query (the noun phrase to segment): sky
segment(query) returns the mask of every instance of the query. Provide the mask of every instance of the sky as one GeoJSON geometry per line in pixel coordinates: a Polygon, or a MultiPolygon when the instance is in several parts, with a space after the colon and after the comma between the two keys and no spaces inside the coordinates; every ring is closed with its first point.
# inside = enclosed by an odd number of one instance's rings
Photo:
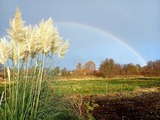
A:
{"type": "Polygon", "coordinates": [[[26,20],[26,25],[33,25],[38,24],[43,18],[47,20],[48,18],[52,17],[54,24],[58,29],[60,33],[64,40],[70,39],[70,46],[68,52],[64,58],[60,60],[55,60],[55,66],[65,67],[68,69],[75,69],[77,64],[80,62],[84,65],[87,61],[91,60],[95,62],[98,68],[101,61],[107,58],[113,58],[116,62],[121,64],[130,63],[139,64],[143,67],[149,61],[160,59],[160,18],[160,0],[94,0],[0,0],[0,38],[7,35],[6,31],[9,27],[9,20],[14,17],[16,7],[19,7],[22,13],[22,17],[25,22],[26,20]]]}

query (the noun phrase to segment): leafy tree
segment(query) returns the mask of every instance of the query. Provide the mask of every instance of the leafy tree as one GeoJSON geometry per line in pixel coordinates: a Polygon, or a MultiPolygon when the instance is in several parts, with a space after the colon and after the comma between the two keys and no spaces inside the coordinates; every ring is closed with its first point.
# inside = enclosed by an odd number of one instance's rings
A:
{"type": "Polygon", "coordinates": [[[90,75],[94,73],[92,72],[94,72],[96,68],[96,64],[92,61],[88,61],[84,66],[84,70],[85,74],[90,75]]]}
{"type": "Polygon", "coordinates": [[[142,74],[145,76],[160,76],[160,60],[156,60],[158,61],[149,61],[146,66],[144,66],[142,70],[142,74]]]}
{"type": "Polygon", "coordinates": [[[122,70],[122,65],[121,65],[117,63],[115,63],[114,68],[114,74],[117,75],[122,75],[123,71],[122,70]]]}
{"type": "Polygon", "coordinates": [[[55,67],[53,71],[53,75],[55,75],[56,76],[60,74],[60,69],[57,65],[57,67],[55,67]]]}
{"type": "Polygon", "coordinates": [[[141,69],[139,65],[135,65],[131,63],[130,64],[126,64],[123,66],[123,70],[125,75],[139,75],[140,73],[140,69],[141,69]]]}
{"type": "Polygon", "coordinates": [[[68,72],[66,68],[63,68],[61,71],[61,75],[64,76],[68,75],[68,72]]]}
{"type": "Polygon", "coordinates": [[[115,73],[115,63],[113,59],[107,59],[103,61],[102,62],[100,65],[99,72],[102,73],[103,76],[106,77],[113,77],[115,73]]]}
{"type": "Polygon", "coordinates": [[[83,70],[81,62],[80,64],[79,62],[76,68],[76,74],[82,75],[83,74],[83,70]]]}
{"type": "Polygon", "coordinates": [[[154,70],[156,71],[156,75],[159,76],[160,76],[160,60],[156,60],[155,63],[155,69],[154,70]]]}

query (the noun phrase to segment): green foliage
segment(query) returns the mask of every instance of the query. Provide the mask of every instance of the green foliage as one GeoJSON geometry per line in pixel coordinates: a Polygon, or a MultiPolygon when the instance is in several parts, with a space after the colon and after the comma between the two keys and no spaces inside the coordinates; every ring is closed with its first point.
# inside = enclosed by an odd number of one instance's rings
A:
{"type": "Polygon", "coordinates": [[[128,75],[139,75],[141,70],[141,67],[138,65],[130,64],[126,64],[124,65],[123,66],[123,74],[128,75]]]}
{"type": "Polygon", "coordinates": [[[94,113],[92,113],[94,109],[95,108],[99,107],[99,105],[94,102],[96,101],[92,100],[92,101],[86,102],[84,104],[86,111],[87,116],[87,120],[94,120],[94,118],[92,114],[94,113]]]}
{"type": "Polygon", "coordinates": [[[113,59],[105,59],[100,65],[99,71],[99,75],[101,75],[101,77],[114,77],[118,75],[124,75],[128,76],[135,75],[141,75],[141,71],[142,69],[140,65],[138,64],[135,65],[131,63],[130,64],[126,64],[120,65],[122,64],[115,63],[113,59]]]}
{"type": "Polygon", "coordinates": [[[113,59],[106,59],[104,62],[103,60],[100,66],[99,70],[103,75],[105,77],[113,77],[115,73],[114,69],[115,71],[115,64],[113,59]]]}
{"type": "Polygon", "coordinates": [[[53,81],[53,88],[50,89],[54,89],[54,91],[59,93],[60,94],[67,96],[68,95],[78,94],[87,95],[104,94],[108,93],[125,92],[133,91],[137,88],[136,87],[144,88],[159,87],[160,85],[160,79],[148,78],[135,78],[131,79],[127,78],[129,79],[116,79],[98,80],[78,80],[62,81],[58,80],[53,81]]]}
{"type": "Polygon", "coordinates": [[[55,76],[59,75],[60,73],[60,69],[57,65],[57,68],[56,66],[52,72],[52,75],[55,76]]]}
{"type": "Polygon", "coordinates": [[[44,94],[42,95],[39,112],[37,116],[37,119],[48,120],[76,120],[78,119],[77,115],[73,109],[72,109],[73,107],[71,103],[71,102],[66,99],[65,98],[64,96],[58,93],[51,91],[49,87],[48,87],[49,85],[48,84],[44,90],[44,94]]]}

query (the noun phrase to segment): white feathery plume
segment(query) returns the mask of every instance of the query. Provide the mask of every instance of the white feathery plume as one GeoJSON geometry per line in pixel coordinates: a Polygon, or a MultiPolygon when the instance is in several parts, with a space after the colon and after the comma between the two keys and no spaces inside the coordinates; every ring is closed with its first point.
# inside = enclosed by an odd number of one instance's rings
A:
{"type": "Polygon", "coordinates": [[[14,65],[16,65],[18,61],[18,49],[17,45],[15,41],[10,41],[9,44],[9,50],[10,52],[9,57],[14,63],[14,65]]]}
{"type": "Polygon", "coordinates": [[[45,21],[43,18],[39,25],[40,26],[35,26],[33,29],[31,25],[29,26],[24,26],[24,22],[21,17],[21,13],[17,7],[16,12],[16,13],[13,20],[11,21],[10,22],[10,28],[8,31],[9,37],[11,41],[8,43],[5,38],[2,38],[0,44],[0,62],[3,64],[10,58],[12,61],[13,59],[15,66],[20,59],[27,60],[29,59],[29,57],[33,58],[40,53],[41,53],[44,55],[45,55],[50,52],[53,54],[54,54],[58,53],[58,57],[60,58],[64,56],[65,52],[66,53],[69,46],[69,40],[68,40],[63,44],[62,45],[63,38],[61,38],[58,31],[56,27],[53,26],[53,22],[51,18],[45,21]]]}
{"type": "Polygon", "coordinates": [[[50,17],[48,20],[44,22],[44,29],[45,27],[44,32],[45,32],[44,37],[45,37],[43,45],[43,51],[45,54],[49,52],[51,48],[51,42],[53,34],[54,28],[53,30],[52,20],[50,17]]]}
{"type": "Polygon", "coordinates": [[[51,47],[51,51],[53,55],[54,54],[57,52],[59,51],[57,50],[61,47],[63,38],[61,38],[56,27],[55,26],[54,31],[51,47]]]}
{"type": "Polygon", "coordinates": [[[28,56],[27,45],[27,44],[23,42],[22,44],[22,42],[17,44],[16,42],[12,41],[10,41],[9,46],[8,48],[10,52],[9,53],[9,57],[12,61],[13,59],[14,64],[16,65],[19,60],[21,59],[25,59],[26,60],[28,56]]]}
{"type": "Polygon", "coordinates": [[[38,39],[39,41],[37,30],[38,32],[38,28],[36,25],[32,30],[31,26],[27,27],[26,28],[26,35],[27,33],[26,41],[28,54],[32,57],[36,56],[36,55],[38,52],[37,53],[38,49],[38,39]]]}
{"type": "Polygon", "coordinates": [[[58,58],[62,58],[65,54],[66,53],[69,46],[69,40],[67,40],[60,48],[58,54],[58,58]]]}
{"type": "Polygon", "coordinates": [[[37,33],[39,37],[38,44],[38,51],[39,53],[42,52],[43,48],[43,45],[45,41],[45,34],[44,30],[45,32],[44,27],[44,20],[43,18],[39,25],[39,29],[38,29],[37,33]]]}
{"type": "Polygon", "coordinates": [[[10,52],[9,54],[10,50],[9,52],[9,44],[6,39],[5,37],[1,39],[0,44],[0,63],[2,64],[6,64],[4,63],[8,60],[10,52]]]}
{"type": "Polygon", "coordinates": [[[18,54],[18,60],[22,59],[26,59],[27,55],[28,57],[27,51],[28,53],[27,48],[27,43],[26,45],[23,41],[23,43],[19,43],[17,46],[18,54]]]}
{"type": "Polygon", "coordinates": [[[40,46],[39,49],[40,49],[39,51],[41,50],[42,53],[47,54],[51,50],[53,54],[54,52],[58,50],[62,42],[61,43],[62,39],[63,38],[60,38],[59,34],[56,27],[53,26],[53,22],[51,18],[50,18],[46,21],[42,20],[40,24],[39,25],[39,36],[40,34],[39,45],[40,46]]]}
{"type": "Polygon", "coordinates": [[[26,23],[22,20],[21,15],[21,13],[18,7],[16,10],[16,13],[13,20],[10,21],[10,30],[9,28],[8,33],[10,37],[10,39],[16,42],[23,42],[24,40],[24,33],[25,33],[24,29],[25,31],[24,27],[24,23],[26,23]]]}

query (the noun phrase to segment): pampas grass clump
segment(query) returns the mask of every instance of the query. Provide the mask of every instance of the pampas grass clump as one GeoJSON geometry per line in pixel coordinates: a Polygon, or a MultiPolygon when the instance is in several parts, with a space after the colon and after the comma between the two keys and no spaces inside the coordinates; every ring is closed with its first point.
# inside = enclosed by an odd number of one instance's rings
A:
{"type": "Polygon", "coordinates": [[[32,120],[37,118],[40,107],[41,96],[42,94],[43,85],[45,81],[45,69],[48,63],[45,61],[52,61],[53,55],[58,54],[58,57],[61,58],[64,56],[67,51],[69,45],[69,41],[63,42],[63,40],[60,36],[56,27],[54,27],[52,19],[44,20],[44,19],[40,22],[38,26],[36,25],[32,27],[31,25],[27,26],[25,24],[21,17],[21,12],[17,7],[14,19],[10,21],[10,27],[7,31],[9,36],[1,38],[0,45],[0,63],[4,65],[4,73],[6,77],[5,79],[6,83],[1,97],[0,95],[0,119],[3,120],[28,120],[26,119],[32,120]],[[30,68],[34,69],[30,72],[30,68]]]}

